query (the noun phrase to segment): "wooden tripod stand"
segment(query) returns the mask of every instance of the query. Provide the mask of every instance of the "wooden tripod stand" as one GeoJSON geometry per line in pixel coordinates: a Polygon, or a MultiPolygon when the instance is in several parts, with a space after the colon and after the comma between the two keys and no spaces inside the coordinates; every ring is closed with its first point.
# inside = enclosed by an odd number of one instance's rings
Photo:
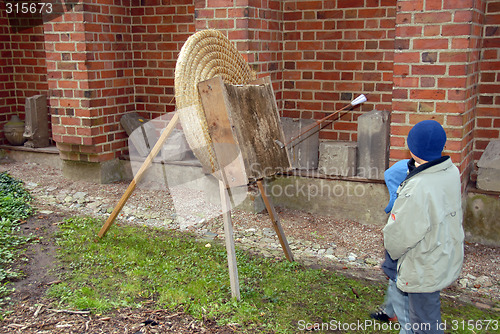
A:
{"type": "MultiPolygon", "coordinates": [[[[224,223],[224,230],[232,297],[240,300],[240,294],[238,274],[235,251],[233,227],[231,216],[231,201],[228,191],[231,187],[247,185],[250,177],[257,180],[258,187],[287,260],[292,262],[294,258],[271,200],[267,195],[263,178],[273,175],[290,167],[290,163],[287,150],[276,145],[274,138],[284,139],[280,123],[273,91],[268,78],[260,80],[248,90],[244,89],[240,92],[233,87],[225,87],[221,78],[217,77],[199,84],[200,93],[209,126],[210,135],[214,143],[215,153],[219,166],[219,172],[214,174],[219,180],[219,187],[224,223]],[[244,100],[251,101],[250,105],[244,105],[235,113],[236,104],[244,100]],[[256,119],[263,124],[248,123],[248,119],[256,119]],[[237,94],[247,94],[256,95],[244,98],[237,94]],[[265,125],[266,135],[261,133],[265,125]],[[256,162],[259,168],[252,168],[256,162]],[[229,95],[228,89],[234,89],[229,95]]],[[[97,235],[101,238],[105,235],[148,168],[179,121],[177,111],[172,118],[107,220],[97,235]]]]}

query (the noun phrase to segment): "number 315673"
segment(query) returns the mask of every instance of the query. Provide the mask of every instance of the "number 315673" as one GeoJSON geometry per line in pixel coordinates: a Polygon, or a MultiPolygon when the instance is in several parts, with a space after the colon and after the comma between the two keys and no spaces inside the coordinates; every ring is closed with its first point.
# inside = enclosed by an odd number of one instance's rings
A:
{"type": "Polygon", "coordinates": [[[34,14],[38,13],[43,14],[45,13],[48,14],[52,13],[53,9],[52,7],[52,3],[36,2],[38,3],[32,2],[17,2],[13,3],[8,1],[6,4],[6,10],[7,14],[13,14],[11,13],[18,14],[34,14]]]}

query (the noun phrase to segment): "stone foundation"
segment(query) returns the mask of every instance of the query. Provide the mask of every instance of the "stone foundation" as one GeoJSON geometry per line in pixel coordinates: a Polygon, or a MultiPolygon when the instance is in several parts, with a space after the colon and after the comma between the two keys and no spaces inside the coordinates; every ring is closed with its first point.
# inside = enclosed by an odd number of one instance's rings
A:
{"type": "Polygon", "coordinates": [[[77,180],[84,180],[90,182],[100,183],[102,184],[114,182],[122,180],[124,172],[118,159],[114,159],[99,163],[75,161],[66,160],[62,160],[62,170],[64,177],[77,180]]]}
{"type": "Polygon", "coordinates": [[[389,200],[388,192],[384,183],[367,182],[353,178],[347,179],[335,179],[292,176],[275,178],[268,188],[268,193],[273,199],[275,205],[321,214],[330,215],[336,219],[347,219],[366,224],[384,225],[387,220],[387,214],[383,211],[389,200]]]}
{"type": "Polygon", "coordinates": [[[469,192],[466,198],[465,204],[464,227],[466,234],[466,240],[488,245],[500,246],[500,220],[497,218],[500,217],[500,199],[498,195],[491,195],[469,192]]]}

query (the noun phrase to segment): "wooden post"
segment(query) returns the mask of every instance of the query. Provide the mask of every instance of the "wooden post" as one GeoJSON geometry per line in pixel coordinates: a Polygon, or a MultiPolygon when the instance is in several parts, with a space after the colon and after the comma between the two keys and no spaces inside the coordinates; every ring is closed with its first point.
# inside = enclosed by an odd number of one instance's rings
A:
{"type": "Polygon", "coordinates": [[[229,198],[228,191],[226,186],[222,180],[219,181],[221,203],[223,214],[224,227],[225,241],[227,254],[231,291],[232,297],[237,299],[239,302],[240,298],[240,291],[238,273],[237,265],[233,232],[233,227],[231,217],[231,206],[229,198]]]}
{"type": "Polygon", "coordinates": [[[268,212],[273,225],[273,227],[276,232],[280,242],[281,246],[288,261],[293,262],[294,260],[293,255],[287,241],[285,234],[279,221],[279,218],[272,203],[270,198],[267,196],[266,191],[262,182],[262,180],[258,180],[257,183],[259,189],[265,205],[268,212]]]}
{"type": "Polygon", "coordinates": [[[179,121],[179,117],[176,111],[170,121],[153,148],[131,182],[105,223],[98,234],[99,238],[101,238],[105,235],[120,212],[128,199],[131,195],[135,188],[137,184],[141,179],[144,173],[151,164],[153,160],[159,152],[165,141],[171,133],[179,121]]]}

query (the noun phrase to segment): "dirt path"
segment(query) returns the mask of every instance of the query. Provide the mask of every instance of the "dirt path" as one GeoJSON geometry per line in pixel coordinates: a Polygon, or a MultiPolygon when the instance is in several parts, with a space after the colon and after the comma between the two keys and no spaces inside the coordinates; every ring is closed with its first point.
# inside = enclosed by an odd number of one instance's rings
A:
{"type": "Polygon", "coordinates": [[[32,241],[23,255],[27,260],[19,261],[17,270],[24,273],[25,277],[21,280],[13,282],[13,286],[15,290],[11,297],[16,301],[37,301],[43,297],[46,287],[57,282],[57,276],[55,272],[55,252],[56,248],[54,244],[52,236],[57,228],[57,223],[65,218],[62,215],[54,214],[49,215],[37,214],[28,219],[28,221],[20,226],[21,233],[26,236],[32,235],[36,236],[33,242],[32,241]]]}

